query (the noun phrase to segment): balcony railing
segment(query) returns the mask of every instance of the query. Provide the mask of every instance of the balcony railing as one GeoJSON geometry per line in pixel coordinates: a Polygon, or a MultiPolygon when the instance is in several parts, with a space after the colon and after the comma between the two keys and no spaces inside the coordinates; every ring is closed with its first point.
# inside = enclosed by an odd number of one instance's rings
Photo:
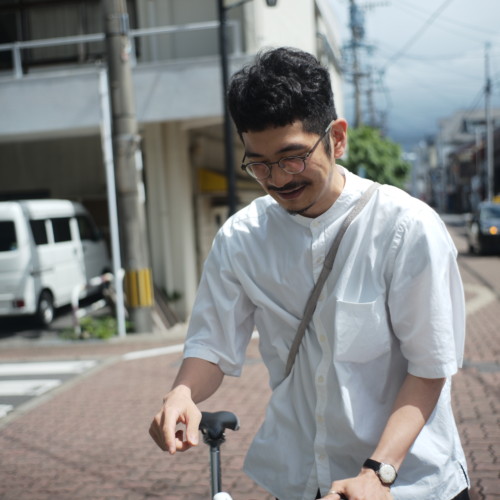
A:
{"type": "MultiPolygon", "coordinates": [[[[18,79],[23,78],[24,74],[23,67],[23,51],[27,50],[61,46],[86,45],[97,42],[105,42],[105,33],[97,33],[85,35],[18,42],[0,44],[0,52],[11,52],[12,72],[7,72],[18,79]]],[[[173,35],[198,31],[211,31],[219,29],[219,24],[216,20],[207,22],[150,28],[134,29],[129,30],[130,48],[131,65],[137,64],[137,53],[136,48],[138,40],[146,38],[150,40],[161,35],[173,35]]],[[[242,53],[241,31],[240,22],[231,20],[226,23],[230,30],[232,42],[230,52],[236,56],[242,53]]],[[[176,59],[180,58],[174,56],[163,58],[159,54],[159,44],[152,43],[149,48],[150,56],[147,62],[176,59]]],[[[219,54],[216,48],[214,55],[219,54]]]]}

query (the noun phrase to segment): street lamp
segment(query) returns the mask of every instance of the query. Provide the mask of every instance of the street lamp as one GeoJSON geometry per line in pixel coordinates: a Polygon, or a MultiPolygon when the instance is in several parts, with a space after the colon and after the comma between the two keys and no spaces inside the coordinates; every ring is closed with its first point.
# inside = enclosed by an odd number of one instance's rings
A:
{"type": "MultiPolygon", "coordinates": [[[[241,0],[233,4],[226,7],[223,0],[218,0],[219,30],[219,47],[221,60],[224,118],[224,139],[225,163],[227,182],[229,216],[233,215],[236,211],[237,200],[236,195],[236,176],[234,166],[235,165],[233,143],[233,134],[227,100],[227,90],[229,78],[228,57],[227,47],[228,43],[227,36],[227,10],[241,5],[251,0],[241,0]]],[[[278,0],[266,0],[267,6],[272,7],[276,6],[278,0]]]]}

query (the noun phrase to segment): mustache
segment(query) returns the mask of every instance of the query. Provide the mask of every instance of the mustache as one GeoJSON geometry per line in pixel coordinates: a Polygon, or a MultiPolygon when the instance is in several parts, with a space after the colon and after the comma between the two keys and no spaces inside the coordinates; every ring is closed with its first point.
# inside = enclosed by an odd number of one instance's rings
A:
{"type": "Polygon", "coordinates": [[[305,182],[291,182],[287,184],[278,188],[279,187],[271,186],[267,186],[268,191],[273,191],[278,193],[283,192],[288,192],[296,190],[306,186],[310,184],[311,183],[305,182]]]}

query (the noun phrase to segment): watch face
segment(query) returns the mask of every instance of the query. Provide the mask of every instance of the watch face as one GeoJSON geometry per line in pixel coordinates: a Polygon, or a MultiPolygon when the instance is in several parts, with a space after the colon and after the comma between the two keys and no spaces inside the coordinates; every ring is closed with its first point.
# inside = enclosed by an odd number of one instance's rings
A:
{"type": "Polygon", "coordinates": [[[388,464],[386,464],[382,463],[378,471],[381,481],[387,484],[391,484],[395,481],[396,477],[396,472],[394,467],[388,464]]]}

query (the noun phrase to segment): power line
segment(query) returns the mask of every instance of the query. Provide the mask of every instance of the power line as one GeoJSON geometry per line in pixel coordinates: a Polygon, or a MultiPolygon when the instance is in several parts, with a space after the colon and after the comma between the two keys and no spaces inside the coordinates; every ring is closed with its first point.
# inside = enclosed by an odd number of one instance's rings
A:
{"type": "Polygon", "coordinates": [[[385,69],[396,61],[414,44],[433,23],[437,19],[441,13],[453,0],[445,0],[431,15],[418,31],[412,36],[400,50],[389,59],[386,64],[385,69]]]}
{"type": "MultiPolygon", "coordinates": [[[[498,31],[486,30],[481,26],[467,24],[460,21],[443,16],[441,16],[440,21],[443,23],[448,23],[460,28],[478,32],[483,35],[488,34],[496,36],[498,35],[498,31]]],[[[409,9],[418,14],[427,18],[428,12],[404,0],[397,0],[396,7],[409,9]]]]}
{"type": "MultiPolygon", "coordinates": [[[[464,27],[457,24],[453,21],[448,20],[442,16],[437,23],[439,25],[440,29],[449,33],[462,39],[466,38],[469,40],[476,42],[482,42],[483,38],[478,36],[477,33],[471,33],[471,27],[466,32],[464,27]],[[444,24],[448,22],[448,25],[444,24]]],[[[420,9],[414,7],[409,9],[409,5],[397,3],[396,7],[405,13],[412,16],[416,15],[423,19],[428,17],[426,13],[420,9]]],[[[491,36],[498,35],[498,33],[490,30],[482,30],[483,35],[487,34],[491,36]]]]}

